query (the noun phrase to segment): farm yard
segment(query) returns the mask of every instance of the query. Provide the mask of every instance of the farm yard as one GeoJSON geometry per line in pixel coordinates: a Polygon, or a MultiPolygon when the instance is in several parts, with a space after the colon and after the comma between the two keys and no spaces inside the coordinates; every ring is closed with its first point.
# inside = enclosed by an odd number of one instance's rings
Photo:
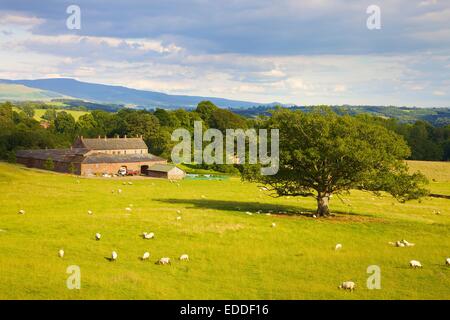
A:
{"type": "MultiPolygon", "coordinates": [[[[274,198],[253,183],[243,182],[237,177],[224,180],[186,180],[175,182],[159,179],[117,179],[85,178],[0,163],[0,299],[450,299],[450,266],[445,266],[445,259],[450,257],[450,199],[430,197],[401,204],[388,195],[378,198],[369,193],[354,191],[350,195],[332,198],[331,209],[337,214],[330,218],[316,219],[311,216],[316,204],[314,199],[288,197],[274,198]],[[370,264],[381,267],[381,290],[370,290],[366,288],[367,268],[370,264]],[[66,267],[77,264],[81,271],[81,290],[68,290],[66,267]],[[350,280],[357,284],[353,292],[337,289],[341,282],[350,280]],[[412,247],[396,247],[388,243],[403,239],[416,244],[412,247]],[[171,265],[155,265],[161,257],[170,257],[171,265]],[[423,268],[414,269],[409,266],[409,260],[421,261],[423,268]],[[154,239],[143,239],[142,232],[154,232],[154,239]],[[113,250],[119,255],[115,262],[108,261],[113,250]],[[144,252],[150,252],[149,260],[140,260],[144,252]],[[178,260],[182,254],[189,254],[189,261],[178,260]],[[65,254],[62,258],[57,255],[62,248],[65,254]],[[335,250],[336,243],[342,244],[341,250],[335,250]],[[96,233],[101,233],[101,240],[96,240],[96,233]]],[[[431,193],[450,196],[450,163],[410,161],[413,170],[420,170],[429,177],[431,193]]]]}

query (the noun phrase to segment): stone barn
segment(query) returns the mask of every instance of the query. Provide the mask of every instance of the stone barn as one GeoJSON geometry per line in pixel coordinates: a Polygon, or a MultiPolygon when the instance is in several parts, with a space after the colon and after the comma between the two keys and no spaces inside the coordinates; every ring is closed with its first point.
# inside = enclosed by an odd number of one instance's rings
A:
{"type": "Polygon", "coordinates": [[[116,174],[120,168],[126,167],[127,171],[132,171],[141,174],[146,174],[149,167],[158,164],[166,164],[167,160],[148,153],[148,148],[142,138],[127,138],[126,136],[122,138],[105,138],[88,139],[80,137],[75,141],[70,149],[55,149],[21,150],[16,153],[17,162],[30,167],[53,170],[58,172],[69,173],[88,176],[92,175],[111,174],[116,174]]]}
{"type": "Polygon", "coordinates": [[[164,178],[174,180],[183,179],[186,175],[185,171],[181,170],[177,166],[168,164],[157,164],[150,166],[147,171],[147,175],[151,177],[158,178],[164,178]]]}

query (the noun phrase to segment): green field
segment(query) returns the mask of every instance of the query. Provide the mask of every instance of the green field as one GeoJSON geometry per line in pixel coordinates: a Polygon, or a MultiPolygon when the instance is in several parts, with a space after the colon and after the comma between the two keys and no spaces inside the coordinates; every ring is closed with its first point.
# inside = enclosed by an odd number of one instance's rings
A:
{"type": "MultiPolygon", "coordinates": [[[[59,112],[64,111],[73,116],[76,121],[82,116],[90,112],[86,111],[73,110],[63,109],[57,109],[56,112],[59,112]]],[[[43,120],[42,117],[47,110],[48,109],[34,109],[35,114],[34,115],[34,119],[38,121],[43,120]]],[[[20,112],[20,109],[16,108],[13,108],[14,111],[20,112]]],[[[55,102],[55,107],[57,106],[55,102]]]]}
{"type": "MultiPolygon", "coordinates": [[[[0,162],[0,299],[450,299],[450,266],[445,266],[445,258],[450,257],[450,199],[432,198],[400,204],[387,195],[377,199],[370,193],[356,191],[340,200],[335,196],[331,203],[334,212],[340,212],[334,218],[316,219],[301,213],[314,210],[314,200],[299,198],[273,198],[253,184],[241,182],[237,177],[222,181],[182,181],[178,183],[155,179],[133,179],[132,185],[123,185],[123,179],[84,178],[41,171],[0,162]],[[66,286],[66,267],[77,264],[81,269],[81,290],[69,290],[66,286]],[[367,268],[370,264],[381,267],[381,290],[366,289],[367,268]],[[358,288],[353,292],[345,292],[336,288],[344,280],[354,280],[358,288]],[[417,245],[407,248],[392,247],[387,242],[405,239],[417,245]],[[172,266],[158,266],[154,262],[164,256],[172,258],[172,266]],[[420,260],[423,269],[411,269],[407,263],[413,259],[420,260]],[[156,239],[144,240],[140,235],[144,232],[155,232],[156,239]],[[147,250],[151,253],[150,261],[141,261],[139,257],[147,250]],[[107,260],[113,250],[117,251],[119,260],[112,262],[107,260]],[[184,253],[189,254],[190,262],[180,262],[177,258],[184,253]],[[273,215],[257,214],[256,210],[273,211],[273,215]],[[100,242],[93,239],[96,232],[103,234],[100,242]],[[58,258],[58,252],[63,247],[66,257],[58,258]],[[343,244],[342,250],[334,251],[335,243],[343,244]],[[27,210],[23,216],[17,213],[19,209],[27,210]],[[131,214],[124,209],[133,204],[131,214]]],[[[450,164],[413,162],[413,167],[421,169],[433,179],[430,187],[434,193],[450,195],[450,164]]]]}

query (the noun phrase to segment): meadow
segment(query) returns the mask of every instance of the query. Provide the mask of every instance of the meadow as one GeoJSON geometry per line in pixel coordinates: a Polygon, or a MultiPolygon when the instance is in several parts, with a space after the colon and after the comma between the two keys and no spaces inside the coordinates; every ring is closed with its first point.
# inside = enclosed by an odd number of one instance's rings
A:
{"type": "MultiPolygon", "coordinates": [[[[317,219],[310,216],[315,208],[315,199],[287,197],[274,198],[254,184],[241,181],[237,176],[223,181],[204,181],[186,180],[178,182],[149,178],[123,179],[86,178],[32,169],[0,162],[0,299],[450,299],[450,266],[445,266],[445,258],[450,257],[450,199],[430,197],[401,204],[388,195],[377,198],[370,193],[355,191],[331,201],[331,210],[336,213],[332,218],[317,219]],[[381,290],[370,290],[366,288],[367,268],[370,264],[381,267],[381,290]],[[68,290],[66,267],[77,264],[81,271],[81,290],[68,290]],[[357,289],[353,292],[339,290],[337,285],[346,280],[356,281],[357,289]],[[415,247],[397,248],[388,243],[403,239],[415,243],[415,247]],[[173,260],[170,266],[155,265],[154,261],[166,256],[173,260]],[[411,259],[420,260],[423,269],[411,269],[408,264],[411,259]],[[156,233],[155,239],[146,240],[141,237],[143,231],[156,233]],[[119,254],[116,262],[106,260],[114,249],[119,254]],[[182,262],[176,259],[183,253],[189,254],[190,262],[182,262]],[[145,250],[151,253],[150,261],[139,260],[145,250]],[[340,251],[333,250],[337,242],[344,246],[340,251]],[[57,256],[61,247],[65,252],[64,259],[57,256]],[[100,241],[95,240],[95,232],[103,234],[100,241]],[[17,214],[20,209],[27,211],[24,215],[17,214]],[[133,206],[130,213],[124,209],[133,206]]],[[[450,196],[450,163],[410,162],[412,169],[420,170],[430,177],[430,187],[431,192],[450,196]]]]}

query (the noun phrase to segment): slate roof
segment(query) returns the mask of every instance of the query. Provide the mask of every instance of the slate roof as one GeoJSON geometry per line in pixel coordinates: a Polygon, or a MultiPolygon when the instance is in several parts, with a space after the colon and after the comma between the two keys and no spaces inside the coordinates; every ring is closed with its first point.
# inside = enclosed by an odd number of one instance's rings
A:
{"type": "Polygon", "coordinates": [[[98,153],[96,154],[91,154],[86,156],[82,163],[88,164],[103,163],[127,163],[138,162],[159,161],[166,161],[166,159],[161,158],[157,156],[150,154],[142,154],[120,155],[114,155],[98,153]]]}
{"type": "Polygon", "coordinates": [[[174,165],[168,164],[155,164],[150,166],[149,165],[148,171],[166,172],[168,172],[175,168],[178,168],[174,165]]]}
{"type": "Polygon", "coordinates": [[[20,150],[15,153],[17,157],[38,159],[43,160],[51,159],[51,160],[63,162],[80,162],[84,156],[90,150],[82,148],[74,148],[72,149],[48,149],[26,150],[20,150]],[[75,161],[77,157],[81,160],[75,161]]]}
{"type": "Polygon", "coordinates": [[[142,138],[96,138],[94,139],[81,137],[73,146],[81,146],[88,149],[93,150],[115,150],[138,149],[149,149],[145,143],[142,138]]]}

